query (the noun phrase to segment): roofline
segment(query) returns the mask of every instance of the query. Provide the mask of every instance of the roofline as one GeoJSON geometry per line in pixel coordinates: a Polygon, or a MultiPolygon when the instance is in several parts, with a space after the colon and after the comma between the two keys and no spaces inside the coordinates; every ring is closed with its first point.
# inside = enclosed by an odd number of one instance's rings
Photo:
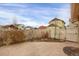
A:
{"type": "Polygon", "coordinates": [[[62,20],[57,18],[55,18],[50,21],[49,22],[49,23],[56,20],[61,20],[64,24],[66,23],[62,20]]]}

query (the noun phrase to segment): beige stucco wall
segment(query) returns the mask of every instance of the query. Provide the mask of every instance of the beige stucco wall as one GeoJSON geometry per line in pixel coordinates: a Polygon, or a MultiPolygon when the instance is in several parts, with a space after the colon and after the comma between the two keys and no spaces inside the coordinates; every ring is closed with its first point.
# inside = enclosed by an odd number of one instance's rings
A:
{"type": "Polygon", "coordinates": [[[66,40],[77,42],[78,42],[78,28],[76,27],[67,27],[66,30],[66,40]]]}
{"type": "Polygon", "coordinates": [[[65,23],[60,20],[56,20],[51,22],[50,21],[50,26],[52,24],[56,25],[60,27],[64,27],[65,24],[63,24],[65,23]]]}
{"type": "Polygon", "coordinates": [[[48,29],[50,39],[51,38],[62,39],[65,40],[66,35],[65,37],[66,32],[65,34],[65,28],[61,28],[57,27],[58,28],[52,27],[48,27],[47,29],[48,29]]]}
{"type": "Polygon", "coordinates": [[[28,30],[27,32],[27,30],[24,32],[26,36],[27,40],[28,39],[34,38],[32,39],[36,38],[40,38],[40,39],[46,35],[47,35],[47,38],[52,38],[50,39],[57,38],[55,39],[65,40],[66,36],[66,32],[65,28],[61,28],[61,29],[57,27],[55,30],[55,27],[49,27],[45,29],[38,29],[28,30]],[[57,32],[55,32],[55,31],[56,31],[57,32]],[[56,36],[55,34],[56,33],[56,36]]]}

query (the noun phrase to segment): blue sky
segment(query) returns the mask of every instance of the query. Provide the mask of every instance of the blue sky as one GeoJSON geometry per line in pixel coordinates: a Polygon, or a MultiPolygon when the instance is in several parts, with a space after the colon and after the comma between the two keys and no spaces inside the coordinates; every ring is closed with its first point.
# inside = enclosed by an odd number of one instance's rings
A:
{"type": "Polygon", "coordinates": [[[43,25],[48,25],[48,22],[54,18],[56,17],[65,21],[67,26],[70,16],[70,4],[66,3],[17,3],[15,4],[11,3],[13,4],[9,3],[3,4],[1,2],[0,7],[0,25],[12,24],[14,19],[16,19],[17,23],[19,24],[23,24],[27,26],[31,26],[36,27],[43,25]]]}

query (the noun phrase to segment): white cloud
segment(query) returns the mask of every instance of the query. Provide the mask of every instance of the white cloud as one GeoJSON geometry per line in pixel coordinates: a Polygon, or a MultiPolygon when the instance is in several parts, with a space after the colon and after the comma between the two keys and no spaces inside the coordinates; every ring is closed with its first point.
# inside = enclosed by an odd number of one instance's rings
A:
{"type": "Polygon", "coordinates": [[[11,7],[9,6],[13,7],[17,7],[20,8],[18,7],[23,8],[28,7],[24,5],[19,3],[3,3],[1,4],[0,5],[3,6],[7,6],[11,7]]]}
{"type": "Polygon", "coordinates": [[[4,4],[5,6],[17,6],[17,7],[24,7],[24,8],[20,8],[18,9],[18,8],[16,8],[16,10],[9,10],[9,9],[0,9],[0,17],[2,17],[11,21],[11,22],[14,16],[16,16],[16,19],[17,19],[18,23],[21,23],[26,25],[29,25],[29,26],[34,26],[34,27],[36,26],[36,27],[41,25],[47,25],[47,23],[45,23],[45,21],[50,21],[52,18],[57,17],[64,20],[68,24],[68,20],[70,16],[70,10],[69,7],[66,7],[65,5],[63,7],[60,8],[37,8],[37,9],[36,8],[29,8],[26,6],[27,8],[25,8],[25,6],[19,4],[4,4]],[[33,19],[34,18],[28,17],[30,13],[30,15],[33,15],[34,17],[37,17],[38,19],[33,19]],[[40,18],[41,22],[35,20],[38,20],[40,18]],[[23,15],[25,14],[26,15],[26,17],[22,16],[23,15]],[[66,8],[64,8],[65,6],[66,8]],[[24,8],[25,8],[25,9],[24,8]],[[28,16],[27,16],[28,15],[28,16]]]}
{"type": "MultiPolygon", "coordinates": [[[[36,22],[34,20],[33,22],[31,18],[23,17],[19,15],[18,15],[15,13],[11,13],[1,10],[0,11],[0,17],[5,18],[3,19],[6,19],[1,21],[10,20],[12,22],[15,16],[16,18],[17,23],[20,23],[31,26],[36,26],[40,25],[36,22]],[[23,21],[25,22],[22,22],[23,21]]],[[[9,23],[5,22],[5,24],[12,24],[10,23],[9,23]]],[[[4,22],[3,24],[4,25],[4,22]]],[[[2,24],[1,24],[1,25],[2,25],[2,24]]]]}
{"type": "MultiPolygon", "coordinates": [[[[45,19],[48,20],[46,19],[50,20],[54,18],[55,17],[59,18],[65,21],[67,26],[70,16],[70,9],[68,8],[50,8],[52,9],[47,9],[35,10],[32,11],[33,13],[38,15],[39,18],[41,16],[42,21],[44,19],[45,19]]],[[[29,11],[30,11],[30,10],[29,9],[29,11]]]]}

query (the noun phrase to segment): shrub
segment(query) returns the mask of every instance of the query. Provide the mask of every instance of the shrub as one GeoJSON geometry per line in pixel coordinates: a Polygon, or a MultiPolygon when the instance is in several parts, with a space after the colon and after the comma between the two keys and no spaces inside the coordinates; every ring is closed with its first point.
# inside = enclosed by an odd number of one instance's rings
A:
{"type": "Polygon", "coordinates": [[[25,37],[23,30],[14,30],[12,31],[4,31],[3,38],[3,44],[10,45],[8,44],[20,42],[26,40],[24,39],[25,37]]]}

